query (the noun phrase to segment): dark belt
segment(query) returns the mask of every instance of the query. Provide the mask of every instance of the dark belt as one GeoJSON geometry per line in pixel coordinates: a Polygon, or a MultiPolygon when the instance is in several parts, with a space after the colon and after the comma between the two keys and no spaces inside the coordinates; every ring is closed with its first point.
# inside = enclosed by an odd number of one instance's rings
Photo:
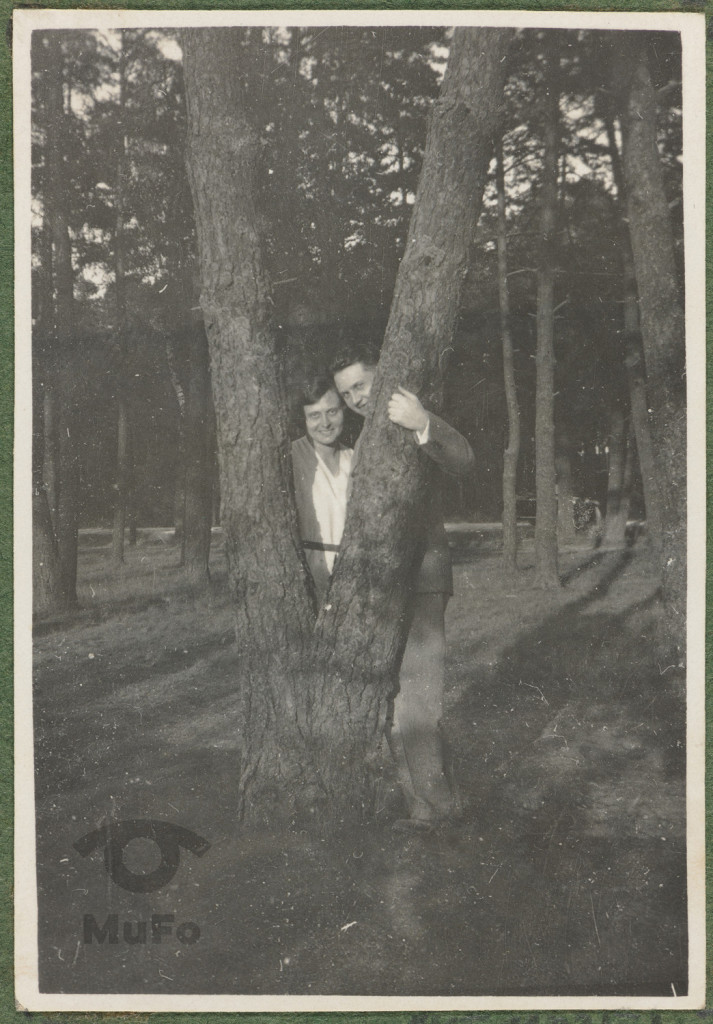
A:
{"type": "Polygon", "coordinates": [[[341,549],[339,545],[320,543],[322,542],[302,541],[302,545],[305,549],[322,551],[337,552],[341,549]]]}

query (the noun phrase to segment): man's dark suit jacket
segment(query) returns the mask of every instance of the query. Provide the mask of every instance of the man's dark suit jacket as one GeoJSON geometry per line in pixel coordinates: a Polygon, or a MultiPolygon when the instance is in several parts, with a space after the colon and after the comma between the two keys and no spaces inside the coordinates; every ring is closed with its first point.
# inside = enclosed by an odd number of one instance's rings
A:
{"type": "Polygon", "coordinates": [[[453,585],[451,560],[444,523],[442,505],[443,473],[463,478],[473,471],[475,460],[470,444],[460,433],[439,417],[429,412],[429,429],[427,442],[419,446],[424,456],[434,463],[420,525],[422,532],[423,557],[414,584],[414,593],[453,593],[453,585]]]}

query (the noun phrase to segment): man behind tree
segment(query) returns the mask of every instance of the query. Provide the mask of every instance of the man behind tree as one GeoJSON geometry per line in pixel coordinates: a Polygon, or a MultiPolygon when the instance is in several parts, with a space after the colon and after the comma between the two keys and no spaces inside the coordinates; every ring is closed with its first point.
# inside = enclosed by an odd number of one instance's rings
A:
{"type": "MultiPolygon", "coordinates": [[[[434,480],[424,503],[424,511],[419,524],[423,556],[414,579],[409,631],[400,670],[398,693],[393,704],[393,721],[387,729],[388,742],[398,768],[400,782],[409,810],[410,819],[397,821],[394,827],[404,831],[428,830],[440,822],[452,820],[460,811],[457,793],[447,770],[447,750],[441,727],[445,668],[445,607],[453,589],[451,564],[440,501],[441,489],[434,480]]],[[[446,473],[463,476],[472,471],[475,457],[467,440],[440,418],[425,410],[416,395],[400,387],[391,397],[388,408],[389,420],[411,433],[421,452],[446,473]]],[[[366,348],[354,346],[342,350],[331,366],[336,388],[348,407],[362,417],[367,414],[376,367],[374,358],[366,348]]]]}

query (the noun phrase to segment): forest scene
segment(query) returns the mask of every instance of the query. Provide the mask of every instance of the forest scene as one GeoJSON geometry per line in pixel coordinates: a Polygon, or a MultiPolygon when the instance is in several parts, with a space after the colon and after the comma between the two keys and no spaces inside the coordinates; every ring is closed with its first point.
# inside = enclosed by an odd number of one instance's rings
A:
{"type": "MultiPolygon", "coordinates": [[[[402,26],[43,30],[32,32],[32,484],[35,780],[41,991],[401,996],[685,996],[688,990],[686,842],[686,418],[681,35],[676,32],[402,26]],[[457,431],[473,456],[467,472],[438,484],[454,586],[445,611],[443,723],[459,810],[420,832],[393,827],[410,816],[397,760],[385,738],[413,622],[420,533],[433,477],[391,410],[400,388],[457,431]],[[354,450],[344,532],[324,596],[318,591],[301,544],[290,453],[306,428],[302,381],[354,344],[376,353],[367,414],[345,403],[343,440],[354,450]],[[110,854],[78,855],[76,843],[94,830],[142,820],[185,826],[209,844],[197,855],[184,850],[176,877],[157,892],[128,891],[109,881],[110,854]],[[172,924],[158,941],[149,924],[157,913],[172,924]],[[197,922],[199,937],[183,941],[180,922],[197,922]]],[[[156,870],[156,843],[138,836],[123,847],[123,863],[139,876],[156,870]]]]}

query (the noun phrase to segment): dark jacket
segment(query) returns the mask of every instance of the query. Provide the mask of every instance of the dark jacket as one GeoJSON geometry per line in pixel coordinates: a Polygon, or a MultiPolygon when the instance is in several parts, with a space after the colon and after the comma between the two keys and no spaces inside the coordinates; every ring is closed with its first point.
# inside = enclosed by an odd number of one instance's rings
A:
{"type": "Polygon", "coordinates": [[[453,585],[451,560],[444,523],[441,497],[443,488],[442,473],[463,478],[473,471],[475,462],[473,451],[469,443],[460,433],[435,414],[429,413],[429,434],[426,443],[419,446],[422,454],[434,463],[421,521],[423,556],[414,584],[414,592],[419,593],[453,593],[453,585]]]}

